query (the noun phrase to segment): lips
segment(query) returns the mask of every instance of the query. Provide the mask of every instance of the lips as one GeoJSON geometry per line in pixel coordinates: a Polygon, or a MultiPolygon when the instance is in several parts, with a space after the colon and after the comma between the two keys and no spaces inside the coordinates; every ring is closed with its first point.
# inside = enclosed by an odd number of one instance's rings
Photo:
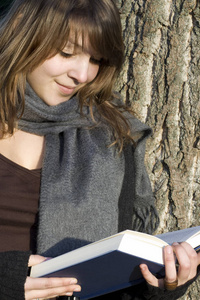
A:
{"type": "Polygon", "coordinates": [[[75,89],[75,87],[67,86],[61,84],[57,82],[56,83],[61,93],[65,95],[69,95],[73,93],[75,89]]]}

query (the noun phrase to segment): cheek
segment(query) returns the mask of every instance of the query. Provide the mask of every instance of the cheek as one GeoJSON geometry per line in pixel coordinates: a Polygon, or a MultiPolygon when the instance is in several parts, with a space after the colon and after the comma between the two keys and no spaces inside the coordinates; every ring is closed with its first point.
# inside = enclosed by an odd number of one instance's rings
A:
{"type": "Polygon", "coordinates": [[[41,67],[41,70],[44,75],[51,77],[57,76],[61,74],[63,70],[64,66],[63,62],[59,57],[58,55],[55,56],[45,61],[41,67]]]}
{"type": "Polygon", "coordinates": [[[48,76],[51,77],[57,75],[59,68],[58,69],[57,64],[54,64],[47,62],[43,64],[43,66],[42,70],[41,70],[44,76],[48,76]]]}
{"type": "Polygon", "coordinates": [[[99,66],[97,65],[91,65],[89,72],[89,81],[92,81],[97,75],[99,70],[99,66]]]}

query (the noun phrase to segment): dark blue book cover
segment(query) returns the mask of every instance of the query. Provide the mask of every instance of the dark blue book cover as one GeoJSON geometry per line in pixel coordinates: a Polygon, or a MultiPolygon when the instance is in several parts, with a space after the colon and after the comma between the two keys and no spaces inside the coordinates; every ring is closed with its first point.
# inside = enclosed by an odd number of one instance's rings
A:
{"type": "Polygon", "coordinates": [[[78,293],[73,293],[82,300],[91,298],[121,289],[140,283],[143,279],[139,267],[139,263],[147,263],[150,269],[153,273],[157,273],[163,270],[163,265],[156,264],[152,262],[121,252],[116,250],[112,252],[90,260],[81,263],[56,272],[52,273],[47,277],[74,277],[78,279],[78,283],[82,286],[82,291],[78,293]]]}
{"type": "Polygon", "coordinates": [[[81,300],[85,300],[112,292],[138,284],[144,280],[140,271],[139,265],[143,263],[147,264],[151,272],[160,276],[164,276],[163,247],[176,241],[179,242],[186,240],[197,251],[200,244],[200,226],[163,234],[156,237],[146,234],[128,230],[91,244],[46,261],[33,267],[31,271],[31,277],[72,277],[77,278],[78,282],[82,286],[82,291],[76,294],[81,300]]]}

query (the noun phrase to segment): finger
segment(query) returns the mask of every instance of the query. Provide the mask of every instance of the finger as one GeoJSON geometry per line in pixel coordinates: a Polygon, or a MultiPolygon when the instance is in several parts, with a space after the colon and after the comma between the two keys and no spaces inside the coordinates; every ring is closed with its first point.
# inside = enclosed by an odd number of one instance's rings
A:
{"type": "Polygon", "coordinates": [[[25,284],[25,290],[30,290],[49,289],[59,287],[72,285],[77,284],[77,279],[73,278],[33,278],[27,277],[25,284]]]}
{"type": "Polygon", "coordinates": [[[186,242],[182,242],[184,243],[181,243],[181,245],[185,250],[187,253],[189,257],[191,266],[190,269],[190,274],[189,279],[192,279],[195,275],[196,277],[197,269],[197,268],[199,264],[198,257],[197,253],[191,245],[186,242]]]}
{"type": "Polygon", "coordinates": [[[48,299],[55,298],[59,296],[72,296],[74,291],[79,292],[80,292],[81,288],[77,286],[76,287],[72,285],[72,286],[65,287],[61,287],[49,289],[43,290],[32,290],[25,293],[25,299],[27,300],[38,299],[36,298],[43,299],[48,299]]]}
{"type": "Polygon", "coordinates": [[[197,257],[198,261],[198,265],[200,265],[200,252],[198,252],[197,257]]]}
{"type": "Polygon", "coordinates": [[[39,298],[40,299],[46,299],[64,295],[71,296],[75,290],[77,292],[81,290],[80,286],[76,284],[77,280],[73,278],[32,278],[28,277],[25,284],[25,299],[28,300],[39,298]]]}
{"type": "Polygon", "coordinates": [[[180,285],[185,283],[188,279],[190,274],[190,260],[185,250],[180,244],[176,243],[174,243],[173,246],[174,251],[176,255],[179,264],[178,275],[179,283],[180,285]]]}
{"type": "Polygon", "coordinates": [[[148,283],[149,284],[153,286],[157,286],[158,288],[159,284],[158,279],[150,272],[146,264],[141,264],[140,267],[141,272],[144,278],[148,283]]]}
{"type": "Polygon", "coordinates": [[[29,259],[28,266],[30,267],[40,263],[46,260],[46,257],[45,257],[38,255],[31,255],[29,259]]]}
{"type": "Polygon", "coordinates": [[[170,283],[174,282],[177,278],[177,273],[176,269],[175,258],[173,250],[174,249],[170,246],[166,246],[164,249],[164,255],[165,273],[165,280],[170,283]]]}
{"type": "Polygon", "coordinates": [[[176,244],[173,244],[174,251],[176,255],[177,259],[179,263],[178,277],[179,277],[180,284],[184,284],[187,281],[193,278],[196,274],[198,263],[198,259],[196,251],[188,244],[188,243],[184,242],[180,244],[174,243],[176,244]]]}

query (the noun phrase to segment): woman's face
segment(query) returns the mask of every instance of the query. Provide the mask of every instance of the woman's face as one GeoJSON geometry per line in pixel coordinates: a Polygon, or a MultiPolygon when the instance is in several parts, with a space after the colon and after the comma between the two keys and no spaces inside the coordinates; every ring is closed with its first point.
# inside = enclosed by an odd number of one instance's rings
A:
{"type": "Polygon", "coordinates": [[[68,42],[65,48],[57,54],[51,58],[45,61],[35,69],[27,75],[27,80],[32,88],[41,99],[48,105],[53,106],[68,100],[82,87],[88,83],[94,80],[97,75],[99,70],[99,66],[101,57],[99,57],[93,53],[90,46],[82,48],[82,40],[78,38],[78,44],[75,45],[73,39],[68,41],[68,42]],[[74,54],[74,52],[74,46],[76,50],[74,54]]]}

